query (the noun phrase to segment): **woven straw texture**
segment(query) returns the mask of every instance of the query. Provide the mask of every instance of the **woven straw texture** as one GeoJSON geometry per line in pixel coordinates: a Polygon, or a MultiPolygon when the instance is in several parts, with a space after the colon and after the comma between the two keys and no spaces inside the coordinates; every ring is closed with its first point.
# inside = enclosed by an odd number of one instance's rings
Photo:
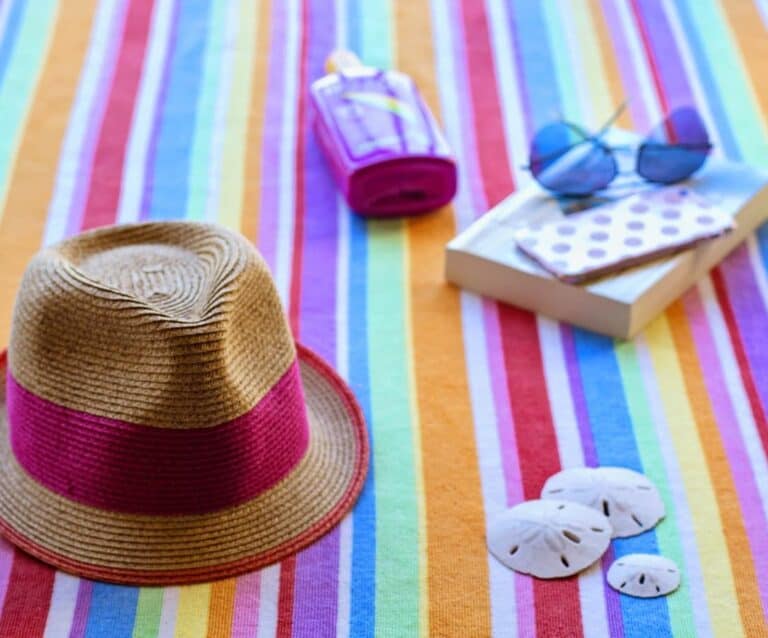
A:
{"type": "Polygon", "coordinates": [[[13,302],[24,268],[40,247],[102,224],[174,219],[216,221],[243,232],[268,262],[297,339],[329,361],[349,383],[364,409],[372,440],[372,467],[360,500],[340,526],[292,558],[243,576],[189,587],[123,587],[69,577],[0,542],[0,636],[54,636],[126,638],[453,637],[550,638],[765,637],[768,605],[768,359],[764,342],[768,318],[768,229],[763,229],[630,343],[619,343],[467,294],[444,284],[444,244],[509,192],[527,186],[527,144],[532,132],[558,115],[597,128],[623,100],[630,100],[620,125],[647,132],[670,106],[686,102],[700,108],[719,154],[768,168],[768,6],[765,0],[23,0],[0,2],[0,341],[7,343],[13,302]],[[459,194],[453,205],[434,215],[408,221],[366,222],[350,215],[340,201],[310,126],[306,86],[322,74],[325,54],[340,43],[371,64],[412,74],[444,128],[461,165],[459,194]],[[613,543],[613,556],[576,580],[540,583],[502,569],[485,548],[486,521],[498,508],[537,496],[549,474],[586,463],[629,467],[647,474],[661,490],[668,516],[651,533],[613,543]],[[681,567],[681,588],[668,598],[638,601],[619,596],[603,578],[617,554],[662,552],[681,567]]]}
{"type": "Polygon", "coordinates": [[[22,282],[15,309],[8,358],[11,389],[28,411],[5,409],[9,396],[0,405],[0,440],[10,440],[0,454],[0,526],[9,538],[36,556],[77,574],[119,582],[151,584],[208,580],[265,566],[313,541],[337,523],[359,493],[367,466],[367,445],[363,419],[354,397],[328,366],[304,348],[299,348],[299,384],[291,383],[274,398],[297,354],[279,299],[265,263],[243,238],[221,227],[179,222],[143,224],[93,231],[43,251],[31,261],[22,282]],[[131,420],[140,426],[115,439],[124,421],[94,422],[90,415],[131,420]],[[256,488],[231,493],[232,508],[220,495],[251,482],[256,488]],[[158,453],[146,446],[169,448],[147,467],[142,457],[158,453]],[[193,511],[179,510],[175,503],[185,493],[193,511]],[[156,502],[158,491],[166,492],[147,517],[144,501],[156,502]],[[155,428],[175,428],[170,437],[155,438],[155,428]],[[50,407],[49,426],[40,427],[46,405],[50,407]],[[57,411],[55,407],[76,409],[87,414],[57,411]],[[257,411],[261,417],[243,421],[242,417],[257,411]],[[135,464],[148,478],[131,473],[135,464]],[[219,438],[201,438],[213,431],[219,438]],[[30,430],[22,439],[21,426],[30,430]]]}

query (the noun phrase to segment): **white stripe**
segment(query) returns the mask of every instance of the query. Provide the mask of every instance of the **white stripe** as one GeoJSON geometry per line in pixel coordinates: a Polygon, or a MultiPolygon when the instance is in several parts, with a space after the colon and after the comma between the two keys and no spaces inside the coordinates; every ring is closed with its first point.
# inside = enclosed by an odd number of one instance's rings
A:
{"type": "Polygon", "coordinates": [[[180,587],[166,587],[163,592],[162,605],[157,638],[174,638],[176,622],[178,611],[180,592],[180,587]]]}
{"type": "Polygon", "coordinates": [[[655,84],[648,67],[646,55],[638,34],[634,19],[630,16],[628,5],[623,2],[615,2],[613,5],[621,23],[622,31],[618,36],[624,38],[628,46],[631,62],[634,67],[640,89],[641,95],[637,96],[628,96],[630,110],[635,100],[641,101],[650,120],[649,124],[654,124],[662,118],[660,107],[654,88],[655,84]]]}
{"type": "MultiPolygon", "coordinates": [[[[582,443],[572,397],[559,322],[537,316],[537,322],[547,394],[559,451],[560,463],[563,468],[583,466],[585,462],[582,447],[582,443]]],[[[585,636],[606,636],[610,634],[608,622],[603,574],[599,560],[594,566],[580,574],[578,579],[582,621],[585,636]]]]}
{"type": "Polygon", "coordinates": [[[224,146],[227,135],[227,130],[229,107],[232,95],[232,83],[238,50],[238,35],[240,24],[240,7],[238,2],[232,2],[229,7],[229,12],[226,17],[225,40],[219,54],[220,60],[218,94],[218,98],[216,102],[212,133],[210,142],[211,146],[208,167],[208,177],[207,202],[205,214],[206,220],[213,222],[219,221],[220,197],[223,163],[222,159],[224,146]]]}
{"type": "Polygon", "coordinates": [[[48,615],[43,638],[56,638],[67,635],[71,627],[77,601],[80,579],[65,573],[57,571],[55,577],[48,615]]]}
{"type": "Polygon", "coordinates": [[[0,5],[0,41],[4,38],[10,12],[10,7],[14,4],[12,0],[7,0],[0,5]]]}
{"type": "Polygon", "coordinates": [[[350,217],[352,213],[339,193],[336,206],[338,234],[337,239],[336,290],[336,364],[337,370],[342,378],[348,379],[349,373],[349,271],[350,217]]]}
{"type": "Polygon", "coordinates": [[[665,414],[649,347],[643,335],[636,339],[637,360],[643,380],[645,392],[658,443],[657,447],[662,457],[667,478],[667,483],[674,505],[674,516],[677,528],[677,535],[685,562],[681,569],[686,575],[686,582],[690,591],[690,607],[694,615],[697,636],[710,636],[712,633],[706,600],[694,526],[683,479],[670,432],[670,425],[665,414]]]}
{"type": "Polygon", "coordinates": [[[280,580],[280,565],[276,564],[262,570],[260,576],[260,591],[258,632],[257,630],[256,638],[272,638],[276,635],[277,627],[280,580]]]}
{"type": "Polygon", "coordinates": [[[510,19],[506,3],[501,0],[485,0],[489,32],[492,43],[492,52],[495,62],[496,82],[502,107],[501,111],[508,157],[511,163],[509,168],[514,177],[517,190],[523,189],[533,181],[530,172],[522,167],[528,160],[528,133],[526,129],[524,112],[518,87],[518,77],[517,61],[510,37],[510,19]]]}
{"type": "Polygon", "coordinates": [[[116,218],[118,223],[134,222],[140,217],[144,185],[147,156],[152,133],[169,45],[174,5],[174,0],[158,0],[154,7],[149,39],[149,44],[144,62],[139,90],[132,121],[123,168],[122,185],[116,218]]]}
{"type": "MultiPolygon", "coordinates": [[[[730,397],[745,450],[750,460],[750,464],[763,505],[768,504],[768,461],[763,451],[753,413],[740,376],[740,368],[735,356],[727,327],[714,291],[710,278],[708,276],[702,279],[698,287],[704,309],[712,334],[726,387],[730,397]]],[[[761,504],[754,504],[755,508],[761,504]]]]}
{"type": "Polygon", "coordinates": [[[349,636],[350,626],[351,598],[351,571],[352,541],[354,521],[353,515],[349,514],[341,522],[339,530],[339,557],[338,580],[338,594],[337,613],[336,638],[345,638],[349,636]]]}
{"type": "Polygon", "coordinates": [[[42,245],[49,245],[60,240],[65,236],[78,184],[90,174],[90,166],[94,149],[89,149],[90,155],[84,160],[88,167],[80,166],[79,160],[90,132],[101,123],[108,96],[98,94],[101,85],[110,90],[105,75],[113,73],[113,65],[109,59],[115,55],[115,50],[119,42],[115,41],[116,21],[122,21],[126,3],[122,0],[106,0],[99,4],[95,19],[90,43],[62,147],[53,194],[49,208],[42,245]],[[94,111],[97,106],[101,107],[98,113],[94,111]],[[100,98],[102,103],[97,105],[100,98]]]}
{"type": "Polygon", "coordinates": [[[276,286],[281,298],[286,306],[289,298],[294,234],[295,182],[295,164],[297,141],[296,121],[297,113],[299,70],[300,24],[301,14],[298,0],[286,0],[286,51],[284,71],[285,92],[282,101],[284,108],[279,155],[278,231],[276,240],[275,277],[276,286]]]}

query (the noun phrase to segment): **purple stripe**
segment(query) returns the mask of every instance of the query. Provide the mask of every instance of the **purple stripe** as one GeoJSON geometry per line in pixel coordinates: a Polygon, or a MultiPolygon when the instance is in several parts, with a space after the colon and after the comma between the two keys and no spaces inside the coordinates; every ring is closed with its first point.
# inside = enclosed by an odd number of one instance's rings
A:
{"type": "MultiPolygon", "coordinates": [[[[585,465],[592,467],[598,466],[599,462],[589,418],[588,411],[581,378],[572,327],[561,324],[561,337],[573,406],[579,432],[585,465]]],[[[612,636],[620,637],[624,635],[624,620],[621,608],[621,601],[618,593],[608,587],[603,587],[608,625],[612,636]]],[[[609,548],[601,563],[602,570],[605,575],[613,560],[613,548],[609,548]]]]}
{"type": "MultiPolygon", "coordinates": [[[[304,0],[305,26],[310,30],[305,35],[304,54],[307,73],[304,84],[304,112],[298,114],[300,125],[299,134],[304,136],[304,157],[299,159],[304,175],[303,210],[297,210],[295,215],[303,217],[304,226],[302,272],[293,274],[301,277],[301,292],[299,325],[300,339],[326,360],[336,361],[336,272],[338,245],[337,208],[337,191],[311,129],[311,125],[307,92],[309,83],[325,74],[323,67],[325,57],[334,48],[335,28],[335,13],[329,10],[325,0],[304,0]]],[[[295,575],[293,636],[308,637],[336,634],[339,568],[339,531],[338,527],[298,556],[295,575]]]]}
{"type": "Polygon", "coordinates": [[[768,327],[768,315],[751,266],[747,248],[743,243],[720,266],[726,285],[729,301],[734,313],[740,337],[749,365],[749,370],[743,371],[751,375],[761,403],[764,414],[768,414],[768,349],[766,345],[766,331],[768,327]]]}
{"type": "Polygon", "coordinates": [[[256,635],[259,621],[260,583],[260,572],[252,572],[237,579],[232,624],[231,638],[250,638],[256,635]]]}
{"type": "Polygon", "coordinates": [[[642,21],[649,45],[654,53],[648,63],[653,64],[660,79],[667,105],[670,110],[679,105],[694,105],[694,100],[688,78],[682,63],[681,53],[671,31],[663,3],[657,2],[635,2],[636,14],[642,21]]]}
{"type": "Polygon", "coordinates": [[[694,339],[702,373],[707,389],[707,393],[712,405],[723,447],[727,455],[729,467],[736,489],[740,505],[740,510],[750,544],[764,611],[768,614],[768,538],[765,533],[767,519],[749,459],[737,423],[737,417],[722,372],[722,362],[718,355],[700,298],[695,288],[683,297],[687,317],[694,339]]]}
{"type": "Polygon", "coordinates": [[[116,71],[117,56],[121,46],[126,14],[129,0],[122,0],[120,7],[115,11],[103,57],[99,58],[100,70],[96,92],[88,114],[89,125],[86,129],[85,136],[80,145],[78,153],[76,183],[67,213],[66,236],[81,232],[86,197],[93,167],[93,159],[112,85],[116,71]]]}
{"type": "Polygon", "coordinates": [[[269,53],[267,93],[265,103],[262,155],[261,196],[259,215],[258,246],[271,271],[276,272],[276,258],[279,220],[280,162],[280,150],[283,144],[292,142],[282,140],[282,136],[285,105],[286,70],[285,65],[287,50],[289,46],[287,22],[288,18],[286,2],[271,2],[271,34],[272,42],[269,53]]]}
{"type": "Polygon", "coordinates": [[[647,130],[654,125],[648,106],[642,98],[643,94],[642,85],[629,43],[629,38],[625,31],[619,12],[618,4],[613,0],[603,0],[601,7],[611,38],[612,49],[615,55],[626,98],[631,98],[628,103],[628,107],[635,125],[641,130],[647,130]]]}
{"type": "Polygon", "coordinates": [[[7,591],[11,571],[13,563],[14,549],[12,545],[4,539],[0,537],[0,610],[2,609],[7,591]]]}
{"type": "Polygon", "coordinates": [[[86,580],[80,580],[79,585],[76,603],[70,631],[69,638],[82,638],[85,634],[93,587],[93,582],[86,580]]]}
{"type": "Polygon", "coordinates": [[[155,110],[150,138],[144,165],[144,173],[145,177],[142,192],[141,208],[138,215],[140,222],[149,219],[150,206],[155,177],[154,170],[158,141],[168,89],[170,82],[171,68],[173,60],[173,50],[178,36],[180,8],[180,0],[175,0],[171,20],[171,25],[168,35],[168,42],[163,62],[162,78],[155,105],[155,110]]]}

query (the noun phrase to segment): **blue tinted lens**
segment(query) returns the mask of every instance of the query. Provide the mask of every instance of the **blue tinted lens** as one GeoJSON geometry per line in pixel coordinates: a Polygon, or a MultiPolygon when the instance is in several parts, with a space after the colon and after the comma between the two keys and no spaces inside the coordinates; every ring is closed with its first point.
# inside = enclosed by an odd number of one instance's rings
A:
{"type": "Polygon", "coordinates": [[[697,111],[690,107],[683,107],[676,110],[653,130],[641,147],[637,158],[637,172],[647,180],[662,183],[673,183],[687,178],[702,166],[710,151],[711,147],[706,129],[697,111]]]}
{"type": "Polygon", "coordinates": [[[616,164],[611,152],[598,142],[591,140],[577,127],[564,123],[554,123],[543,128],[535,136],[531,144],[530,159],[530,168],[533,175],[544,188],[565,195],[581,196],[590,194],[607,186],[616,174],[616,164]]]}

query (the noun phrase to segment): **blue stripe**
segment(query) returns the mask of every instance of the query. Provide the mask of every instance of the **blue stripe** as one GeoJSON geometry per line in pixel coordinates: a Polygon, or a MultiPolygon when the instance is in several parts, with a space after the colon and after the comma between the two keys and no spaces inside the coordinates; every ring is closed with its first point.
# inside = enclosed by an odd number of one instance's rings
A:
{"type": "MultiPolygon", "coordinates": [[[[620,466],[643,472],[642,464],[637,446],[612,339],[579,329],[574,329],[574,339],[587,409],[599,466],[620,466]]],[[[664,598],[648,599],[638,599],[622,595],[620,599],[624,626],[624,638],[640,638],[672,636],[667,605],[664,598]]],[[[631,553],[659,553],[657,538],[653,530],[634,537],[614,540],[613,547],[617,557],[631,553]]]]}
{"type": "Polygon", "coordinates": [[[22,21],[23,7],[27,4],[22,1],[16,1],[12,3],[7,19],[4,32],[0,41],[0,83],[5,77],[6,71],[15,45],[22,21]]]}
{"type": "Polygon", "coordinates": [[[139,593],[139,588],[99,583],[94,582],[85,634],[85,638],[132,638],[139,593]]]}
{"type": "Polygon", "coordinates": [[[185,0],[180,2],[177,28],[170,66],[169,79],[163,103],[149,183],[145,208],[148,217],[155,220],[176,219],[186,208],[187,186],[196,119],[196,111],[205,55],[209,7],[209,0],[185,0]]]}
{"type": "MultiPolygon", "coordinates": [[[[366,482],[354,510],[353,534],[351,568],[351,601],[350,636],[365,638],[374,634],[375,620],[376,528],[376,513],[374,465],[371,461],[366,482]]],[[[353,348],[352,344],[368,344],[367,323],[367,285],[368,263],[366,222],[350,212],[349,281],[348,319],[349,331],[349,381],[365,415],[371,450],[374,444],[371,426],[372,421],[367,347],[353,348]]]]}
{"type": "Polygon", "coordinates": [[[518,58],[522,66],[520,70],[524,80],[522,90],[527,99],[529,112],[534,121],[529,123],[529,130],[535,131],[551,121],[560,112],[561,104],[557,75],[548,45],[548,36],[540,3],[526,0],[512,0],[510,7],[510,37],[519,53],[518,58]]]}

